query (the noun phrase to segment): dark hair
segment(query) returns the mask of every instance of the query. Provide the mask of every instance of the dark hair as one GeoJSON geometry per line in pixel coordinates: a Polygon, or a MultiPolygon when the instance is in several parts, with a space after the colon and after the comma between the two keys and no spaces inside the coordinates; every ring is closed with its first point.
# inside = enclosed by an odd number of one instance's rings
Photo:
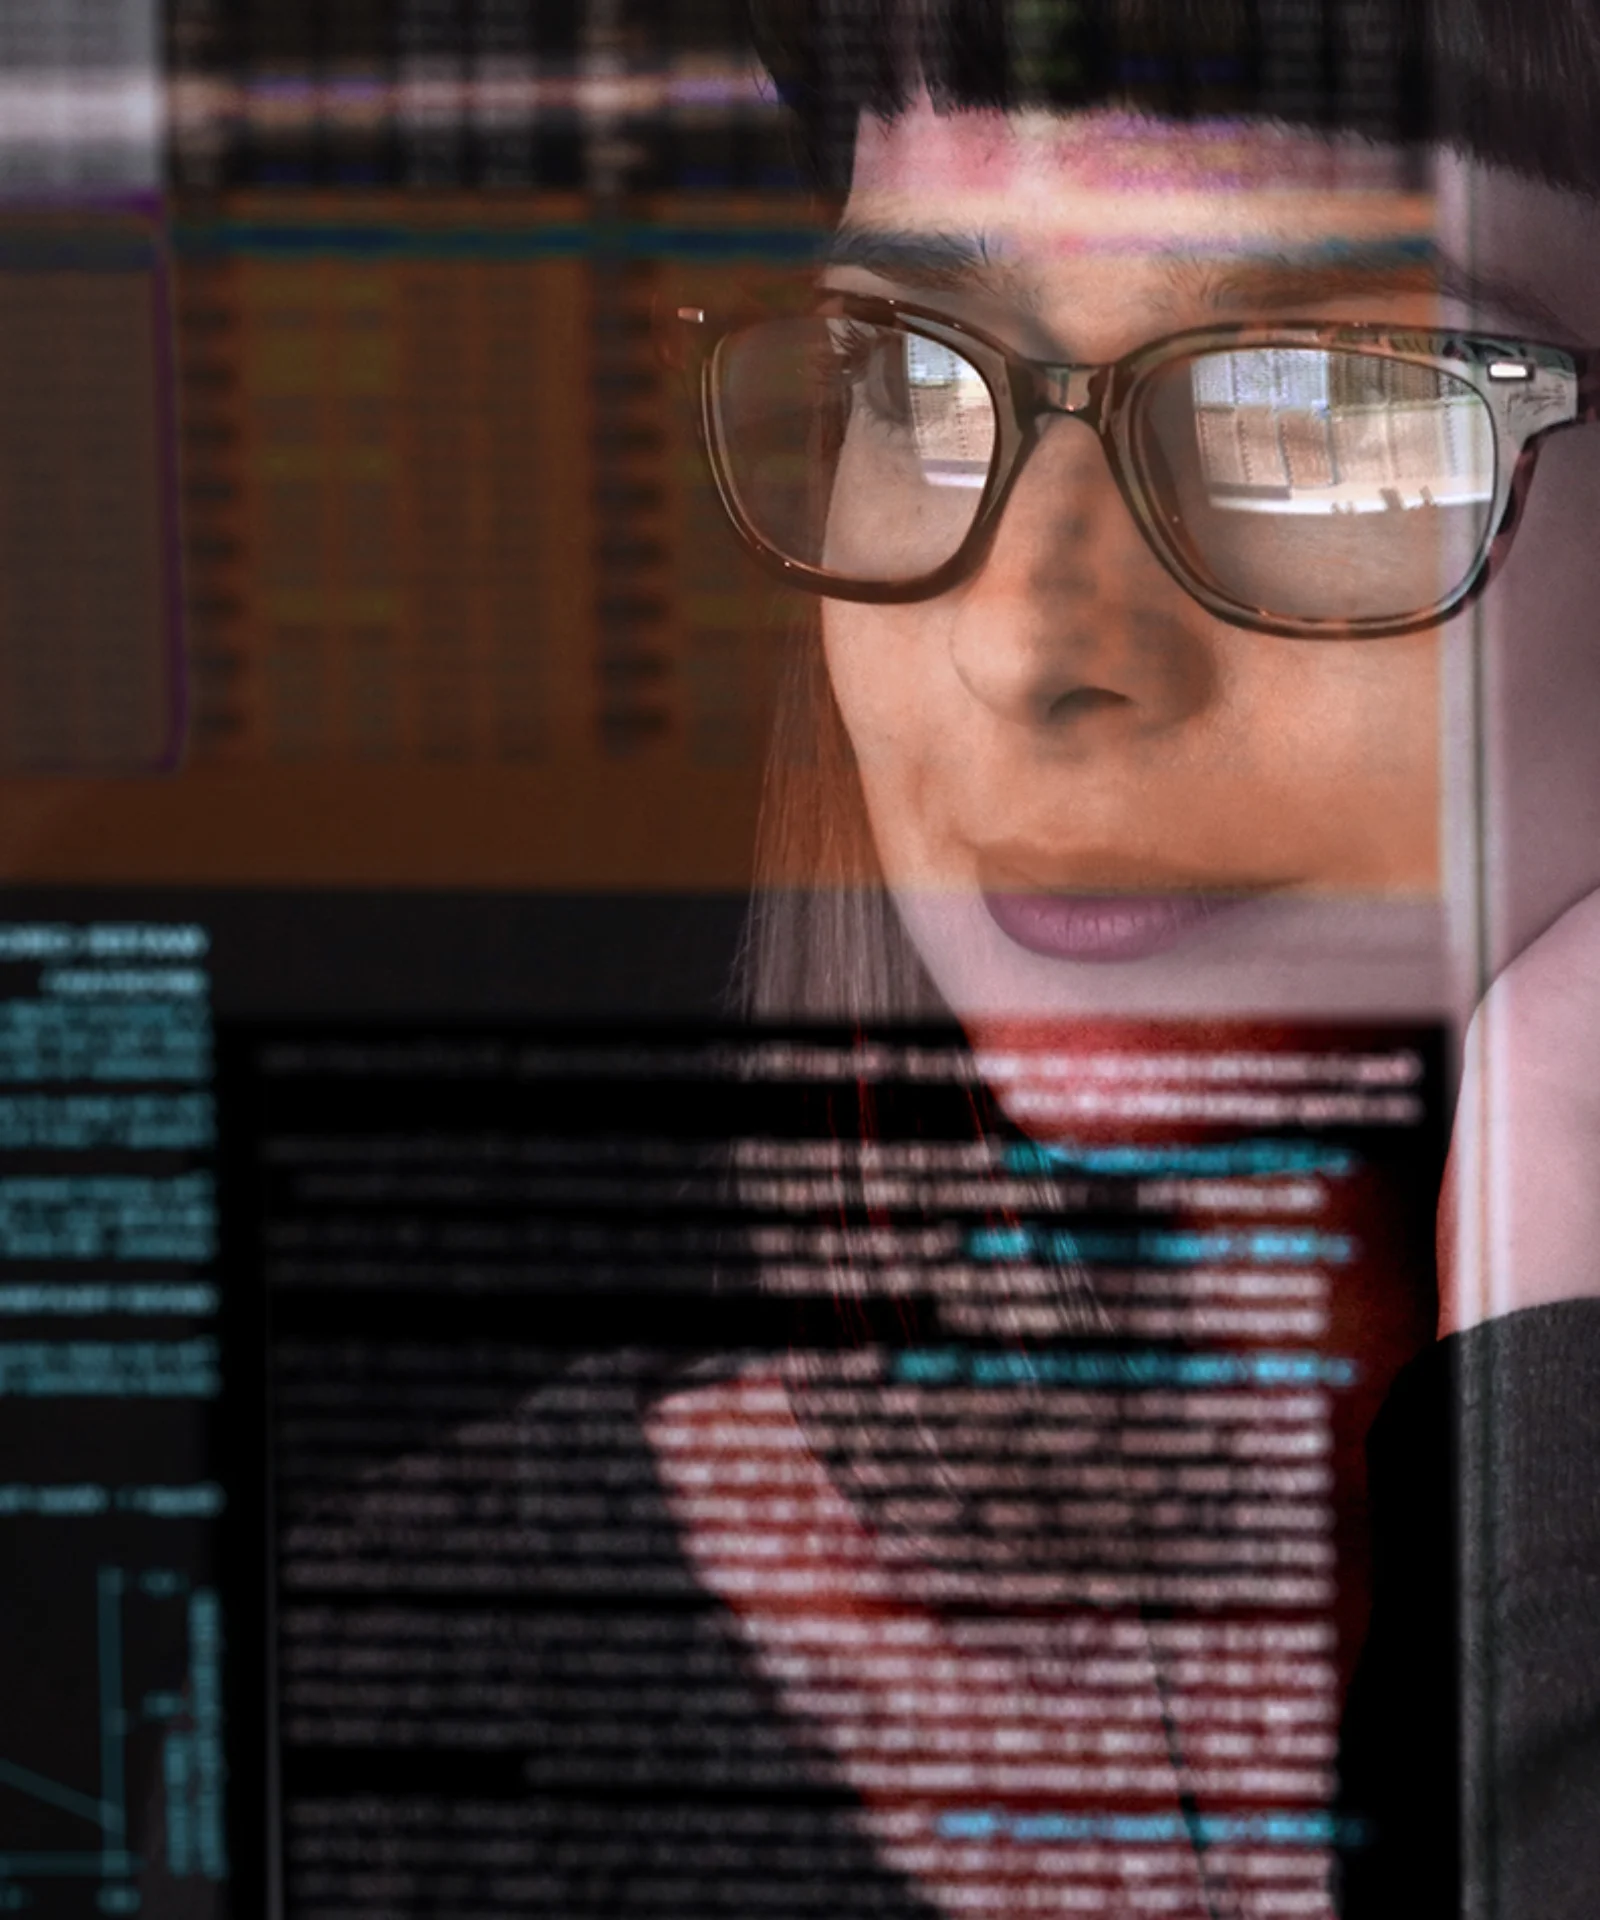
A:
{"type": "Polygon", "coordinates": [[[1169,117],[1255,116],[1402,143],[1453,147],[1559,185],[1600,193],[1600,141],[1594,115],[1600,96],[1600,0],[751,0],[758,50],[802,127],[806,158],[819,184],[836,189],[847,185],[857,121],[863,111],[892,119],[924,85],[937,106],[1003,108],[1120,105],[1169,117]]]}

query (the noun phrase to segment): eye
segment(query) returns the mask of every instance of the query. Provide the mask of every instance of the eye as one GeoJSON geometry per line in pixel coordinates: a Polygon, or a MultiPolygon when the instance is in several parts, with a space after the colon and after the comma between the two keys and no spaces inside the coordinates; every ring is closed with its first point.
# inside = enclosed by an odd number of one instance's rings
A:
{"type": "Polygon", "coordinates": [[[891,329],[845,319],[830,322],[828,330],[834,376],[848,389],[853,406],[859,406],[878,423],[905,430],[911,426],[912,416],[907,377],[907,337],[891,329]]]}

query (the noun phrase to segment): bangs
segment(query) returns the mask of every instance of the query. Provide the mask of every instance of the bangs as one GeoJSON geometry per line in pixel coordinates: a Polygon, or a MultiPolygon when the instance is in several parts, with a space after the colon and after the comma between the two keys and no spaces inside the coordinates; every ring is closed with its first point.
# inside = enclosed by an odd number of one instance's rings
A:
{"type": "Polygon", "coordinates": [[[857,122],[864,111],[891,120],[924,88],[940,110],[1118,107],[1174,119],[1253,116],[1403,145],[1442,144],[1557,185],[1600,193],[1600,142],[1592,103],[1600,96],[1600,20],[1590,0],[753,0],[758,48],[780,92],[799,117],[807,164],[821,186],[839,191],[848,185],[857,122]]]}

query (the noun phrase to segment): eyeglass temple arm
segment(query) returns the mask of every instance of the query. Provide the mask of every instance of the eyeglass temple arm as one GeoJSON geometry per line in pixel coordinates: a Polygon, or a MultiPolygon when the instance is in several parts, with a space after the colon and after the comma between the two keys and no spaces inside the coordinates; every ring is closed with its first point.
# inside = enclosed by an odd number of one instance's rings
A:
{"type": "Polygon", "coordinates": [[[1526,470],[1543,439],[1552,433],[1600,421],[1600,348],[1574,349],[1529,348],[1520,352],[1513,346],[1484,367],[1492,404],[1502,428],[1509,432],[1518,450],[1518,471],[1526,470]]]}

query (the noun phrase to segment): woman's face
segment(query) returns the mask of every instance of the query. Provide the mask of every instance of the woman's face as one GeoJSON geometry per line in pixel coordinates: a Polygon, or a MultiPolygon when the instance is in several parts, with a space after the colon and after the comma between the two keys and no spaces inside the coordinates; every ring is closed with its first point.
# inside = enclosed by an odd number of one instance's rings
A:
{"type": "MultiPolygon", "coordinates": [[[[1360,642],[1296,641],[1231,627],[1187,598],[1142,542],[1091,431],[1056,418],[1023,469],[982,568],[939,598],[903,607],[824,603],[824,646],[835,695],[855,750],[879,856],[903,917],[943,995],[962,1017],[1073,1012],[1431,1012],[1445,999],[1441,906],[1453,812],[1443,801],[1472,776],[1483,745],[1458,720],[1475,615],[1425,633],[1360,642]]],[[[1402,157],[1380,148],[1246,123],[1180,126],[1117,115],[936,114],[924,99],[892,122],[863,121],[841,255],[829,285],[903,296],[976,325],[1028,358],[1101,363],[1179,329],[1277,318],[1474,327],[1557,341],[1575,330],[1525,273],[1493,272],[1494,288],[1434,259],[1441,228],[1485,221],[1486,191],[1456,163],[1442,165],[1438,194],[1409,180],[1402,157]]],[[[1550,876],[1557,893],[1600,853],[1575,839],[1550,876]]],[[[1527,597],[1523,533],[1494,596],[1527,597]]],[[[1528,517],[1554,482],[1542,468],[1528,517]]],[[[1534,651],[1561,651],[1547,631],[1534,651]]]]}

